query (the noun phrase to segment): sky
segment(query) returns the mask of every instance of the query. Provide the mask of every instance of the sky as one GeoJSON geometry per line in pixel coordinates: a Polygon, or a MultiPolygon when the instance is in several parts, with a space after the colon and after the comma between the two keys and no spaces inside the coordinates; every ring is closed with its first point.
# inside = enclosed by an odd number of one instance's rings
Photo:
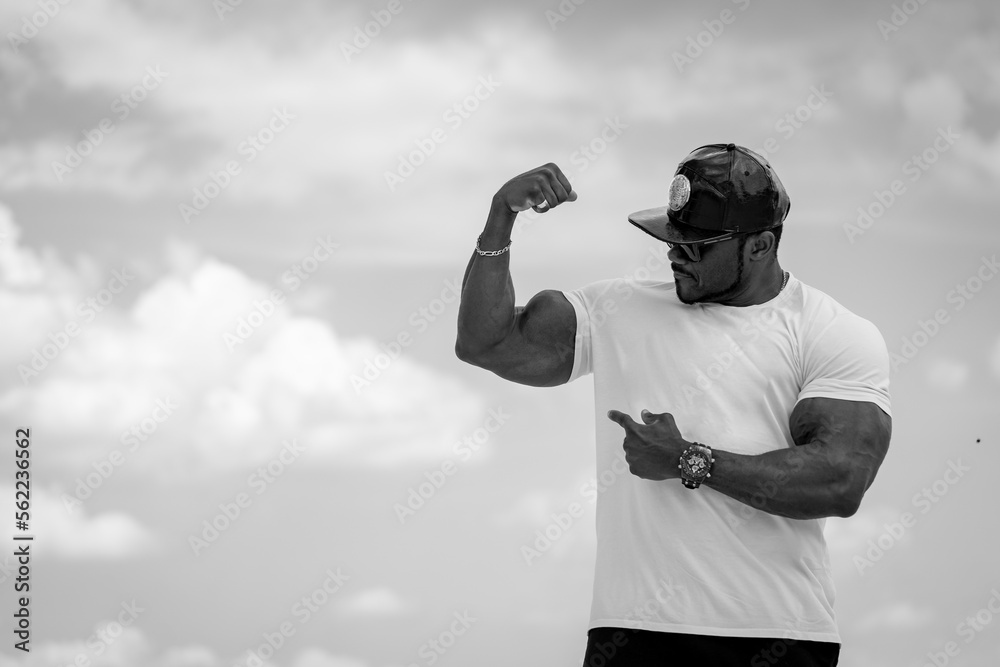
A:
{"type": "MultiPolygon", "coordinates": [[[[784,268],[878,326],[892,356],[893,439],[887,456],[857,515],[826,521],[845,665],[921,667],[936,660],[972,667],[1000,660],[1000,534],[992,517],[1000,499],[994,473],[1000,461],[1000,227],[1000,31],[997,4],[982,2],[605,2],[338,2],[7,1],[0,8],[0,426],[15,441],[17,429],[30,428],[30,654],[14,648],[17,564],[12,520],[3,525],[0,586],[5,626],[0,667],[91,665],[106,667],[408,667],[412,665],[579,665],[585,648],[595,548],[593,504],[583,490],[595,476],[592,377],[548,390],[519,386],[457,360],[454,349],[461,278],[497,188],[517,174],[552,161],[565,171],[580,198],[545,215],[520,215],[513,237],[511,267],[519,305],[542,289],[573,289],[604,278],[637,276],[663,248],[627,223],[629,212],[664,204],[675,165],[698,145],[732,141],[767,155],[793,201],[778,256],[784,268]],[[575,502],[585,509],[536,559],[522,550],[575,502]]],[[[1,457],[0,502],[15,504],[14,444],[1,457]]]]}

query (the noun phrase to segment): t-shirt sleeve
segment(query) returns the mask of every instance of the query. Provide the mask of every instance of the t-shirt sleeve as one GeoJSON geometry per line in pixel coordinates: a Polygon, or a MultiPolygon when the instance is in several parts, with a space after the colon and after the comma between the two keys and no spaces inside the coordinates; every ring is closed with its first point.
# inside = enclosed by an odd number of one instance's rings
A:
{"type": "Polygon", "coordinates": [[[592,338],[590,309],[591,301],[589,297],[590,286],[575,290],[562,292],[574,309],[576,314],[576,333],[574,345],[574,359],[573,368],[568,382],[572,382],[578,378],[593,372],[592,361],[592,338]]]}
{"type": "Polygon", "coordinates": [[[806,341],[803,350],[803,381],[799,399],[822,397],[874,403],[891,417],[889,390],[889,357],[883,337],[874,324],[856,315],[841,312],[810,340],[806,341]]]}

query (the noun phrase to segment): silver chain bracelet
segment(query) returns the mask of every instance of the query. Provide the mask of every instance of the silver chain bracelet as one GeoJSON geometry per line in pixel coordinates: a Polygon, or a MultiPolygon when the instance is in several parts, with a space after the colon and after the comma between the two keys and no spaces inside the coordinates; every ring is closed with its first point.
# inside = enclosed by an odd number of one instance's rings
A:
{"type": "Polygon", "coordinates": [[[503,248],[499,250],[491,251],[485,251],[480,248],[481,236],[477,238],[476,248],[475,249],[477,253],[481,256],[497,256],[502,254],[506,252],[510,249],[511,245],[511,241],[508,241],[508,244],[503,248]]]}

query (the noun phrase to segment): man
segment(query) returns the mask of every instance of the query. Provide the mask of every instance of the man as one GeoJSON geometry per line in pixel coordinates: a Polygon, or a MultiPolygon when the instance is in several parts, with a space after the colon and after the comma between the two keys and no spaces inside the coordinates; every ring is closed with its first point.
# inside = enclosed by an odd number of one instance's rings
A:
{"type": "Polygon", "coordinates": [[[458,322],[457,356],[504,378],[532,386],[556,386],[594,372],[598,473],[629,468],[599,495],[596,522],[598,541],[593,601],[585,666],[594,667],[653,665],[837,665],[840,650],[831,567],[823,533],[825,518],[853,516],[885,456],[891,433],[887,350],[876,327],[781,269],[776,252],[790,203],[781,181],[764,158],[734,143],[697,148],[680,163],[669,189],[667,206],[633,213],[628,221],[668,245],[674,282],[619,279],[598,282],[570,292],[544,291],[516,308],[509,264],[510,233],[517,213],[531,207],[540,213],[577,197],[559,167],[552,163],[513,178],[495,194],[485,228],[466,272],[458,322]]]}

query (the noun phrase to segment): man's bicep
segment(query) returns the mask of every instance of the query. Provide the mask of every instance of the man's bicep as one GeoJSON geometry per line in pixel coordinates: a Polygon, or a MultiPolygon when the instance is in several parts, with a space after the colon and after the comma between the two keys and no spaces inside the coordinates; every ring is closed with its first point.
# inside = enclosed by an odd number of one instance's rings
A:
{"type": "Polygon", "coordinates": [[[513,329],[498,351],[500,359],[497,367],[491,369],[500,376],[519,383],[534,386],[554,386],[566,383],[570,379],[574,363],[577,322],[576,311],[561,291],[545,290],[531,298],[525,306],[516,309],[513,329]]]}
{"type": "Polygon", "coordinates": [[[816,444],[823,448],[830,464],[842,469],[856,492],[864,493],[871,484],[886,454],[891,436],[892,418],[876,403],[821,397],[813,397],[799,400],[790,416],[790,432],[796,445],[816,444]]]}

